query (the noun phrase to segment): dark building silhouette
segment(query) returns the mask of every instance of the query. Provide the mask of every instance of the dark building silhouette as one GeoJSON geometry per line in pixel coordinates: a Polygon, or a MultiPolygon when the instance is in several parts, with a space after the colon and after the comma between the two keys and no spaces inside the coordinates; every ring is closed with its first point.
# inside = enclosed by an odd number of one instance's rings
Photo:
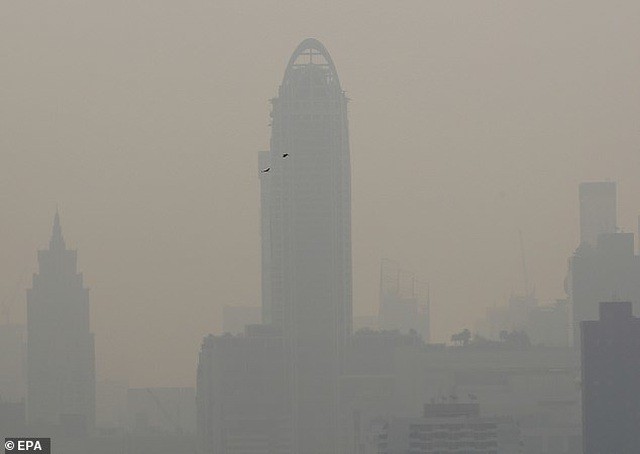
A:
{"type": "Polygon", "coordinates": [[[632,304],[627,302],[600,303],[600,321],[582,321],[581,326],[583,433],[584,454],[630,454],[640,452],[640,319],[632,316],[632,304]]]}
{"type": "Polygon", "coordinates": [[[39,273],[33,275],[33,287],[27,291],[27,419],[31,425],[59,427],[66,434],[84,434],[94,426],[95,414],[95,367],[94,338],[90,330],[89,290],[83,286],[83,275],[76,270],[77,251],[67,249],[62,235],[58,213],[56,212],[49,249],[38,251],[39,273]]]}

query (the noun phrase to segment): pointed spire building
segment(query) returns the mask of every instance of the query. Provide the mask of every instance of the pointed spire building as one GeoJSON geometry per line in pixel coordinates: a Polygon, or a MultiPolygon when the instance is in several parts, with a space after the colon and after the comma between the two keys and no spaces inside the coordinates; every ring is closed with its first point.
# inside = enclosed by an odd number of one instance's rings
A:
{"type": "Polygon", "coordinates": [[[67,249],[62,233],[59,212],[55,213],[49,249],[38,251],[39,272],[33,276],[32,288],[27,290],[27,379],[28,383],[27,416],[31,425],[62,428],[66,432],[85,433],[93,427],[95,418],[95,357],[94,338],[90,330],[89,290],[83,286],[83,275],[77,272],[77,251],[67,249]]]}

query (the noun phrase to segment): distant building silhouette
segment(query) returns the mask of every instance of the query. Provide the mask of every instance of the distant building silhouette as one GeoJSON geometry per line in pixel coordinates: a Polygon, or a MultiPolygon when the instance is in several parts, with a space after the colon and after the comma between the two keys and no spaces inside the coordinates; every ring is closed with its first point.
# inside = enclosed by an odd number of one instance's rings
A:
{"type": "Polygon", "coordinates": [[[640,257],[634,254],[634,233],[629,233],[599,234],[596,246],[592,247],[584,243],[579,247],[569,261],[569,275],[567,281],[567,288],[571,302],[573,337],[573,343],[576,348],[580,345],[580,322],[597,319],[599,302],[613,299],[630,301],[636,306],[640,301],[640,257]]]}
{"type": "Polygon", "coordinates": [[[581,326],[581,333],[583,429],[584,454],[637,453],[640,448],[640,319],[632,317],[632,306],[630,302],[609,302],[600,304],[600,321],[582,321],[581,326]]]}
{"type": "Polygon", "coordinates": [[[520,331],[526,333],[533,345],[540,345],[562,347],[570,346],[569,331],[570,326],[568,303],[568,299],[561,299],[541,305],[532,292],[525,296],[521,295],[511,295],[507,306],[499,306],[487,308],[485,318],[478,321],[476,325],[477,332],[482,336],[494,340],[500,339],[501,332],[520,331]]]}
{"type": "Polygon", "coordinates": [[[90,330],[89,290],[83,286],[83,276],[76,271],[77,251],[67,249],[62,234],[59,217],[56,212],[49,249],[38,251],[39,273],[34,275],[32,288],[27,290],[27,377],[28,381],[27,418],[31,425],[61,427],[64,432],[76,434],[85,433],[94,426],[95,414],[95,363],[94,338],[90,330]]]}
{"type": "Polygon", "coordinates": [[[617,204],[616,193],[617,191],[615,182],[585,182],[580,184],[579,189],[580,213],[580,243],[586,243],[592,246],[596,246],[597,241],[599,234],[607,234],[616,233],[617,229],[617,204]]]}
{"type": "Polygon", "coordinates": [[[581,242],[568,263],[568,274],[565,286],[570,299],[572,343],[576,349],[580,344],[580,322],[587,320],[595,320],[598,316],[598,305],[600,301],[620,300],[631,301],[636,307],[640,302],[640,257],[635,255],[634,234],[617,232],[615,214],[615,183],[583,183],[580,187],[581,229],[581,242]]]}
{"type": "Polygon", "coordinates": [[[418,280],[413,272],[402,270],[397,263],[387,259],[381,260],[378,327],[384,330],[396,330],[406,334],[413,330],[427,343],[430,338],[430,324],[429,315],[430,305],[428,284],[418,280]]]}

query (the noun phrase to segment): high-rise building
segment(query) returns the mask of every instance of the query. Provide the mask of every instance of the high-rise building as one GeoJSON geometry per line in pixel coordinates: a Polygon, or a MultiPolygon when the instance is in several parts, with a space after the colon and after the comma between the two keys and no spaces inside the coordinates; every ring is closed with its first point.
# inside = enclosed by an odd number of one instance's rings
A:
{"type": "Polygon", "coordinates": [[[630,301],[635,305],[640,305],[640,257],[635,254],[634,233],[617,232],[616,209],[616,185],[612,182],[599,182],[597,183],[581,183],[580,188],[580,206],[581,242],[568,263],[568,274],[565,284],[570,303],[572,343],[576,349],[580,344],[580,322],[597,319],[599,301],[620,300],[630,301]]]}
{"type": "Polygon", "coordinates": [[[640,319],[632,316],[632,306],[630,302],[609,302],[600,304],[600,321],[583,321],[581,325],[581,334],[583,425],[583,442],[584,454],[634,453],[640,449],[640,369],[640,319]]]}
{"type": "Polygon", "coordinates": [[[272,100],[272,134],[270,152],[260,154],[260,165],[269,172],[261,172],[263,268],[263,280],[264,322],[281,329],[289,352],[289,372],[293,380],[293,415],[295,439],[295,452],[331,454],[337,451],[338,409],[338,381],[344,349],[352,328],[351,221],[350,160],[347,113],[347,98],[341,87],[335,66],[325,47],[316,39],[306,39],[296,49],[290,59],[277,97],[272,100]]]}
{"type": "Polygon", "coordinates": [[[570,298],[572,319],[573,345],[577,348],[580,344],[580,322],[597,319],[599,302],[609,300],[624,300],[632,302],[636,307],[640,302],[640,257],[634,253],[634,233],[629,233],[600,234],[595,247],[580,246],[569,260],[569,273],[567,281],[567,290],[570,298]]]}
{"type": "Polygon", "coordinates": [[[617,223],[616,182],[585,182],[580,184],[579,189],[580,211],[580,242],[595,246],[597,242],[598,235],[616,233],[617,223]]]}
{"type": "Polygon", "coordinates": [[[76,272],[77,251],[67,249],[62,234],[59,217],[56,212],[49,249],[38,251],[39,273],[33,275],[33,287],[27,290],[27,417],[30,424],[61,427],[67,433],[85,433],[94,426],[95,414],[95,367],[94,338],[90,330],[89,290],[83,286],[83,274],[76,272]]]}

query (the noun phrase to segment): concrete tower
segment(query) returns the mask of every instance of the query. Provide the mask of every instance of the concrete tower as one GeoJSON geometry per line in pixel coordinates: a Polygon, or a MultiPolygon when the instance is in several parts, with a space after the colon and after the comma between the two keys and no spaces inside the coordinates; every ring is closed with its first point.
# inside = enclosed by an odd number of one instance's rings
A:
{"type": "Polygon", "coordinates": [[[289,62],[277,97],[272,100],[272,127],[271,150],[260,157],[261,165],[271,170],[261,173],[262,207],[263,278],[264,322],[280,328],[289,350],[289,376],[292,381],[295,452],[331,454],[338,451],[338,383],[344,346],[351,331],[352,315],[350,160],[346,97],[341,87],[333,61],[324,46],[315,39],[306,39],[296,48],[289,62]]]}
{"type": "Polygon", "coordinates": [[[30,423],[39,426],[60,426],[66,433],[80,434],[90,430],[95,421],[95,364],[94,339],[89,327],[89,290],[83,286],[83,276],[76,271],[77,251],[67,249],[62,234],[59,217],[56,212],[48,250],[38,251],[39,273],[34,275],[32,288],[27,290],[27,379],[28,383],[27,416],[30,423]]]}

